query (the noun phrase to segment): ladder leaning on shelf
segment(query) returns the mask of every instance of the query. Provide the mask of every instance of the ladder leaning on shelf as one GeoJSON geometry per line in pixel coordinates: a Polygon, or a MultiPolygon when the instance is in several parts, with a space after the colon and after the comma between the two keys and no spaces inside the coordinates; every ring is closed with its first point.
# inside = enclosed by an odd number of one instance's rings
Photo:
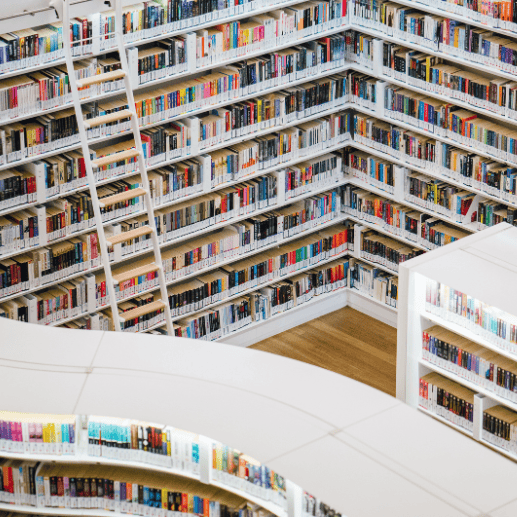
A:
{"type": "MultiPolygon", "coordinates": [[[[63,34],[65,58],[69,78],[89,187],[92,202],[110,302],[114,327],[117,332],[121,330],[121,322],[124,322],[124,314],[119,314],[114,284],[108,251],[108,245],[112,246],[145,235],[151,235],[155,262],[146,267],[146,273],[157,271],[159,280],[161,299],[138,308],[138,317],[163,308],[168,334],[173,335],[172,320],[169,305],[152,201],[143,150],[140,135],[139,126],[126,55],[124,48],[122,28],[122,0],[111,0],[115,5],[115,35],[117,44],[116,49],[120,54],[121,69],[80,80],[76,79],[73,63],[70,23],[70,0],[52,0],[51,4],[61,16],[63,23],[63,34]],[[99,167],[133,157],[137,158],[143,188],[135,189],[103,199],[103,207],[109,201],[113,203],[125,201],[143,195],[145,202],[145,209],[149,217],[149,225],[111,237],[107,241],[104,230],[93,167],[99,167]],[[85,121],[83,117],[78,88],[100,83],[123,78],[129,109],[85,121]],[[128,117],[130,118],[136,149],[128,149],[103,158],[91,160],[86,133],[86,123],[90,128],[128,117]]],[[[93,35],[93,39],[107,36],[93,35]]]]}

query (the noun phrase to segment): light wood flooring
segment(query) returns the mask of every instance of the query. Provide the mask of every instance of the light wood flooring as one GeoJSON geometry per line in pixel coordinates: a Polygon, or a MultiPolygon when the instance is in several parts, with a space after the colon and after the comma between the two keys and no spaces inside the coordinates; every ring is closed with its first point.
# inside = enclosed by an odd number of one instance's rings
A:
{"type": "Polygon", "coordinates": [[[302,361],[333,371],[364,383],[395,397],[396,381],[396,329],[348,307],[346,307],[316,319],[255,344],[251,348],[273,353],[302,361]]]}

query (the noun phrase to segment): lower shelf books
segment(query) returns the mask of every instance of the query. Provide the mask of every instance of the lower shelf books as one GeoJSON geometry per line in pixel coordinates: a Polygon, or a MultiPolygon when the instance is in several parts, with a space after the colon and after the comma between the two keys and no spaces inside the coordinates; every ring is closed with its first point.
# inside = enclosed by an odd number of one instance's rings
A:
{"type": "Polygon", "coordinates": [[[418,228],[422,214],[406,206],[389,199],[387,199],[360,188],[353,185],[346,185],[342,190],[342,199],[344,212],[363,220],[377,225],[396,236],[400,236],[408,240],[416,243],[420,243],[420,238],[418,232],[418,228]]]}
{"type": "Polygon", "coordinates": [[[371,185],[385,191],[390,194],[394,193],[395,180],[394,173],[394,165],[390,162],[382,160],[365,152],[352,149],[346,151],[345,167],[344,170],[355,178],[357,178],[369,185],[371,185]]]}
{"type": "Polygon", "coordinates": [[[435,325],[423,331],[422,352],[423,361],[430,363],[495,394],[513,403],[517,403],[517,362],[503,356],[439,326],[435,325]]]}
{"type": "Polygon", "coordinates": [[[475,392],[451,380],[444,377],[437,373],[433,372],[420,378],[419,393],[419,402],[421,407],[434,414],[439,416],[452,423],[467,430],[472,433],[474,422],[474,398],[475,392]]]}
{"type": "Polygon", "coordinates": [[[482,439],[493,445],[502,449],[512,454],[517,456],[517,413],[501,405],[496,405],[483,411],[483,422],[482,439]]]}
{"type": "Polygon", "coordinates": [[[373,231],[367,231],[361,233],[361,257],[373,262],[377,263],[397,273],[399,264],[425,252],[417,248],[412,248],[396,240],[373,231]]]}
{"type": "Polygon", "coordinates": [[[351,258],[349,272],[350,277],[349,286],[372,298],[393,308],[397,308],[398,292],[398,277],[381,270],[372,265],[364,263],[351,258]]]}
{"type": "Polygon", "coordinates": [[[169,511],[202,515],[206,517],[222,517],[238,510],[246,502],[243,498],[190,479],[165,473],[139,470],[131,468],[84,464],[42,464],[35,472],[37,463],[0,459],[1,470],[7,472],[0,495],[1,502],[46,508],[87,509],[109,510],[136,515],[146,515],[151,509],[163,516],[169,511]]]}

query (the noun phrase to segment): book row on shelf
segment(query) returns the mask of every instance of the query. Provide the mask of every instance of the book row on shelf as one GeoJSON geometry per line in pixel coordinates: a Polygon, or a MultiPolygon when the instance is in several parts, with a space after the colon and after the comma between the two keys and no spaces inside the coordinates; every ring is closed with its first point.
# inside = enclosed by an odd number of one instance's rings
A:
{"type": "MultiPolygon", "coordinates": [[[[349,259],[335,259],[353,248],[353,228],[335,226],[292,244],[286,244],[275,251],[259,253],[250,258],[234,262],[202,275],[188,275],[197,279],[174,285],[168,288],[169,303],[173,317],[177,318],[177,334],[212,340],[253,322],[262,321],[307,302],[315,296],[349,286],[355,288],[385,304],[396,307],[397,291],[397,279],[373,266],[352,260],[351,269],[352,281],[348,281],[349,259]],[[213,306],[213,311],[197,313],[213,306]],[[224,303],[228,297],[233,301],[224,303]]],[[[104,275],[75,278],[73,283],[63,284],[33,296],[29,295],[1,304],[8,317],[45,324],[56,325],[69,318],[78,318],[64,326],[75,328],[81,325],[94,327],[91,312],[105,307],[108,300],[104,275]]],[[[121,293],[126,296],[118,307],[127,312],[125,326],[128,331],[143,330],[164,320],[163,308],[130,320],[131,313],[153,301],[152,289],[156,289],[156,272],[150,271],[122,284],[126,289],[121,293]]],[[[110,320],[108,309],[97,315],[107,326],[110,320]]],[[[100,326],[107,330],[111,327],[100,326]]]]}
{"type": "MultiPolygon", "coordinates": [[[[314,26],[325,24],[326,28],[340,22],[346,13],[346,2],[322,2],[318,4],[296,8],[286,7],[272,23],[269,17],[255,19],[241,25],[240,22],[223,23],[225,18],[248,18],[279,5],[256,0],[252,2],[232,2],[220,1],[207,4],[200,8],[200,2],[190,2],[185,6],[178,2],[166,2],[159,0],[126,7],[123,16],[124,44],[145,44],[147,39],[161,39],[179,32],[187,33],[190,27],[216,25],[222,19],[215,33],[210,34],[210,43],[217,32],[226,34],[225,41],[226,49],[233,49],[260,41],[266,34],[270,37],[275,36],[284,40],[294,31],[303,30],[309,34],[314,26]]],[[[2,35],[0,47],[0,71],[13,71],[62,59],[64,57],[62,36],[63,30],[61,22],[14,32],[2,35]]],[[[72,22],[73,55],[82,56],[108,51],[115,46],[114,36],[115,16],[114,10],[90,15],[84,18],[76,18],[72,22]],[[99,39],[94,36],[106,36],[99,39]]]]}
{"type": "MultiPolygon", "coordinates": [[[[168,426],[128,419],[80,415],[61,415],[0,412],[0,475],[0,502],[9,504],[62,509],[97,509],[151,516],[175,517],[170,512],[188,513],[210,517],[233,516],[232,511],[246,508],[244,497],[250,496],[255,511],[265,512],[257,504],[262,504],[278,515],[284,515],[287,508],[287,486],[286,479],[254,459],[237,450],[205,437],[168,426]],[[200,471],[206,469],[210,471],[207,480],[200,471]]],[[[306,493],[300,496],[305,513],[318,517],[333,517],[340,515],[320,501],[306,493]]]]}
{"type": "MultiPolygon", "coordinates": [[[[461,384],[439,374],[440,373],[433,372],[420,377],[419,400],[420,406],[430,413],[444,419],[454,425],[472,434],[474,429],[475,397],[477,393],[461,384]]],[[[513,457],[517,457],[517,412],[495,402],[484,410],[480,419],[481,429],[481,441],[493,445],[495,449],[504,451],[513,457]]]]}
{"type": "MultiPolygon", "coordinates": [[[[137,112],[142,126],[183,114],[194,109],[234,98],[238,98],[264,90],[282,86],[309,77],[315,73],[322,73],[345,64],[344,58],[348,40],[342,32],[321,38],[317,33],[314,40],[302,43],[294,48],[285,48],[260,55],[253,59],[234,62],[219,70],[215,62],[215,70],[190,80],[185,80],[158,88],[150,86],[135,95],[137,112]]],[[[48,112],[66,108],[66,104],[71,103],[71,96],[69,80],[65,67],[54,67],[10,79],[0,80],[0,102],[3,107],[2,116],[6,121],[30,117],[31,113],[48,112]]],[[[119,78],[103,83],[101,89],[97,84],[81,88],[78,93],[85,104],[84,113],[90,117],[119,110],[125,104],[117,98],[123,87],[119,78]]],[[[118,69],[121,63],[114,58],[92,59],[92,63],[83,60],[75,63],[77,79],[84,78],[118,69]]],[[[154,76],[152,81],[163,80],[174,81],[179,73],[168,74],[169,67],[162,67],[149,71],[147,66],[142,70],[138,69],[137,83],[150,75],[154,76]]],[[[157,68],[161,50],[152,47],[144,52],[148,55],[146,60],[154,62],[157,68]]],[[[89,127],[88,136],[93,137],[102,135],[107,132],[105,126],[99,131],[89,127]]],[[[134,57],[129,51],[130,74],[132,74],[131,64],[134,57]]],[[[138,84],[133,87],[138,90],[138,84]]],[[[180,65],[186,67],[188,63],[180,65]]]]}
{"type": "Polygon", "coordinates": [[[416,45],[427,49],[463,63],[473,63],[505,72],[515,73],[515,60],[512,39],[504,38],[490,31],[490,27],[481,28],[448,18],[429,14],[425,12],[425,8],[421,10],[395,3],[387,2],[373,3],[364,1],[355,3],[350,6],[350,22],[354,25],[377,31],[390,38],[404,41],[411,45],[416,45]]]}

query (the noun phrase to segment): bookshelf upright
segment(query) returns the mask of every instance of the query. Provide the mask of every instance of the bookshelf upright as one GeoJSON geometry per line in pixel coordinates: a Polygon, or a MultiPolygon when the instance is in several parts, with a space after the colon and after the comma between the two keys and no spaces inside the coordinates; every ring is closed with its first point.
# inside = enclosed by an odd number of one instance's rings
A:
{"type": "Polygon", "coordinates": [[[517,265],[515,258],[517,230],[508,224],[500,224],[493,228],[416,259],[401,267],[400,274],[401,295],[398,316],[397,397],[433,417],[516,460],[514,424],[517,420],[517,401],[515,385],[517,307],[513,294],[516,281],[517,265]],[[444,398],[444,394],[469,403],[471,407],[455,413],[444,398]],[[428,385],[436,386],[440,389],[434,392],[428,385]]]}

